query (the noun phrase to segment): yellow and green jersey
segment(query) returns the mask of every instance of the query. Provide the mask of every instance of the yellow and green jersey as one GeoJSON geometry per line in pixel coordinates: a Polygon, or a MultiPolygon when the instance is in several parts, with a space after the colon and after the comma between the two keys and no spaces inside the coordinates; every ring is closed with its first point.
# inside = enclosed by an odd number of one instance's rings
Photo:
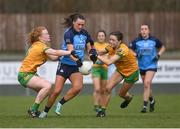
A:
{"type": "Polygon", "coordinates": [[[33,43],[30,48],[29,48],[27,53],[26,56],[22,62],[22,64],[20,68],[19,72],[29,72],[33,73],[37,72],[37,68],[47,61],[48,58],[46,54],[45,53],[45,49],[46,51],[49,47],[48,45],[42,42],[38,41],[38,42],[33,43]]]}
{"type": "Polygon", "coordinates": [[[107,50],[110,56],[112,56],[116,54],[116,55],[120,56],[119,60],[118,60],[114,63],[116,67],[118,72],[119,72],[123,75],[127,77],[128,76],[132,74],[136,71],[138,70],[138,66],[135,56],[133,54],[125,44],[126,43],[121,43],[119,47],[116,49],[110,48],[110,44],[108,47],[106,50],[107,50]]]}
{"type": "MultiPolygon", "coordinates": [[[[98,53],[98,51],[100,51],[104,50],[107,45],[108,47],[108,43],[103,42],[105,43],[94,42],[94,46],[98,53]]],[[[108,66],[99,60],[97,60],[93,66],[94,67],[102,67],[106,69],[108,68],[108,66]]]]}

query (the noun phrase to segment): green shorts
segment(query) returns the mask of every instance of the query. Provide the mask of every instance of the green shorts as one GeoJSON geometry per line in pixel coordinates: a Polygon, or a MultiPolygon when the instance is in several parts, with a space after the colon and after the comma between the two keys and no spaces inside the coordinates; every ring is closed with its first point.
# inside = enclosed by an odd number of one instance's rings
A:
{"type": "Polygon", "coordinates": [[[32,77],[35,76],[39,76],[35,73],[25,72],[19,72],[18,75],[18,80],[21,85],[26,88],[27,86],[27,84],[32,77]]]}
{"type": "Polygon", "coordinates": [[[100,67],[93,67],[92,70],[92,77],[97,77],[103,80],[107,80],[108,78],[108,72],[106,68],[100,67]]]}
{"type": "Polygon", "coordinates": [[[133,84],[137,81],[139,80],[139,70],[136,71],[129,76],[127,77],[121,74],[123,76],[124,80],[124,82],[128,83],[133,84]]]}

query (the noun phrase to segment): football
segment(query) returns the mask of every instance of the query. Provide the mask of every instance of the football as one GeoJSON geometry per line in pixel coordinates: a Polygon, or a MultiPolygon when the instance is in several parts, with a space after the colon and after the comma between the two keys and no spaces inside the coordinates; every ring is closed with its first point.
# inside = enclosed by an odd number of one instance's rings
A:
{"type": "Polygon", "coordinates": [[[91,73],[91,71],[93,64],[91,61],[84,61],[82,66],[80,67],[79,68],[79,73],[80,71],[83,75],[87,75],[91,73]]]}

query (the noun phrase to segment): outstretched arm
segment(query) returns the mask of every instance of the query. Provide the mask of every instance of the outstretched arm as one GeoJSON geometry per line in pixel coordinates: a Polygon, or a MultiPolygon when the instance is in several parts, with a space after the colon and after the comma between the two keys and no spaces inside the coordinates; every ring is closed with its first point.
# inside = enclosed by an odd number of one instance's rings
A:
{"type": "Polygon", "coordinates": [[[71,51],[59,50],[57,50],[50,48],[46,50],[45,51],[45,52],[47,55],[58,56],[70,55],[71,53],[71,51]]]}
{"type": "Polygon", "coordinates": [[[101,56],[99,55],[96,57],[107,65],[111,65],[112,64],[118,60],[120,59],[120,56],[116,55],[115,55],[110,58],[107,57],[109,56],[101,56]]]}

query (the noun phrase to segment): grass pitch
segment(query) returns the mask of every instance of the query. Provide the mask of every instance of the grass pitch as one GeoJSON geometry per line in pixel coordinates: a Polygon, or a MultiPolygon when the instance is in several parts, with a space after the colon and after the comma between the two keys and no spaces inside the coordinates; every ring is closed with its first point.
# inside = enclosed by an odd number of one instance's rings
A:
{"type": "MultiPolygon", "coordinates": [[[[62,109],[62,116],[56,116],[54,112],[54,108],[51,109],[46,119],[30,118],[27,114],[27,110],[32,103],[33,103],[34,97],[18,96],[0,96],[0,127],[3,128],[40,128],[38,127],[45,128],[67,128],[65,127],[72,128],[171,128],[180,128],[180,95],[173,95],[156,95],[156,105],[155,112],[151,113],[149,112],[144,114],[140,113],[142,106],[142,96],[138,95],[135,95],[132,102],[130,104],[127,109],[119,109],[119,105],[122,100],[118,96],[112,97],[107,110],[107,116],[104,118],[96,118],[93,108],[92,96],[78,96],[64,105],[62,109]]],[[[44,102],[39,109],[43,110],[45,102],[44,102]]]]}

